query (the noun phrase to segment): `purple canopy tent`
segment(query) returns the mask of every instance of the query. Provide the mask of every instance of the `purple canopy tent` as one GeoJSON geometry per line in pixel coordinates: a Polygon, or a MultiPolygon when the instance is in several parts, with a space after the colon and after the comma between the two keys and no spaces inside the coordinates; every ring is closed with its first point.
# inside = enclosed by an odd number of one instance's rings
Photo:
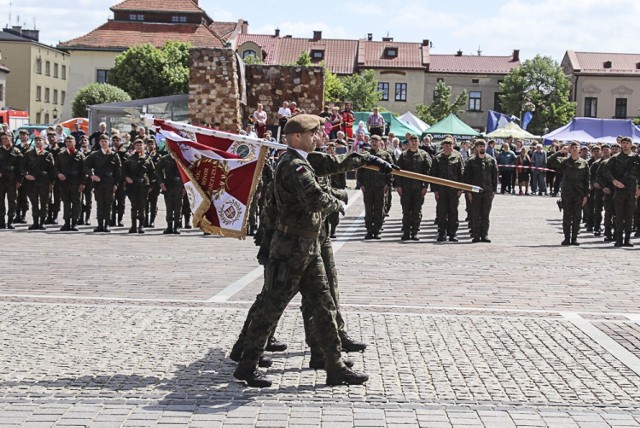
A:
{"type": "Polygon", "coordinates": [[[634,144],[640,144],[640,128],[634,125],[632,120],[616,119],[603,119],[578,117],[573,119],[570,123],[543,136],[545,145],[550,145],[552,140],[569,141],[579,141],[584,144],[589,143],[615,143],[617,135],[627,136],[631,137],[634,144]]]}

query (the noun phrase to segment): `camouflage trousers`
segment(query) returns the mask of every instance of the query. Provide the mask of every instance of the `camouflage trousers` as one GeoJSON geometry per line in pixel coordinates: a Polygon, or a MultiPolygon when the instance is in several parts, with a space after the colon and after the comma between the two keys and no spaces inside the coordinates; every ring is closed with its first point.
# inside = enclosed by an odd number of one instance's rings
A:
{"type": "Polygon", "coordinates": [[[256,308],[246,331],[243,354],[240,363],[241,367],[251,370],[255,369],[264,351],[269,337],[275,329],[283,312],[293,297],[300,292],[311,310],[311,315],[315,321],[317,340],[324,355],[326,371],[334,371],[344,367],[341,355],[341,344],[335,319],[336,310],[329,286],[318,239],[306,238],[275,232],[272,240],[269,260],[265,268],[265,281],[259,304],[256,308]]]}
{"type": "Polygon", "coordinates": [[[437,201],[437,211],[438,231],[439,235],[455,236],[459,226],[458,213],[459,199],[458,190],[454,189],[443,189],[438,192],[439,197],[437,201]]]}
{"type": "Polygon", "coordinates": [[[636,202],[634,191],[615,189],[613,197],[613,201],[615,209],[615,231],[619,234],[623,232],[626,234],[630,234],[632,230],[632,225],[636,202]]]}
{"type": "Polygon", "coordinates": [[[367,232],[374,234],[379,233],[384,221],[384,203],[385,193],[383,188],[376,188],[367,186],[363,196],[365,208],[365,224],[367,232]]]}
{"type": "Polygon", "coordinates": [[[573,238],[577,237],[580,227],[580,223],[582,211],[582,205],[583,197],[581,194],[565,192],[562,193],[563,223],[563,232],[566,238],[570,236],[573,238]]]}
{"type": "Polygon", "coordinates": [[[400,198],[403,213],[402,222],[402,232],[415,234],[419,233],[422,216],[422,207],[424,203],[424,197],[421,193],[421,188],[413,188],[405,187],[400,198]]]}

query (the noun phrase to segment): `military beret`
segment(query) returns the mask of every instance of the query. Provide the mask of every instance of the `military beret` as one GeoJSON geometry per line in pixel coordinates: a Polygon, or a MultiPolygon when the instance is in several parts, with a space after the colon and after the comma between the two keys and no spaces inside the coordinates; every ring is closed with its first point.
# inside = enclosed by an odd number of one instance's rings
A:
{"type": "Polygon", "coordinates": [[[318,128],[321,124],[325,122],[325,119],[320,117],[316,115],[308,114],[300,114],[293,117],[287,121],[285,125],[283,130],[284,134],[302,133],[310,131],[318,128]]]}
{"type": "Polygon", "coordinates": [[[623,137],[621,138],[621,142],[622,142],[626,141],[631,143],[632,141],[633,140],[629,137],[623,137]]]}
{"type": "Polygon", "coordinates": [[[483,139],[478,139],[475,141],[475,145],[477,146],[481,145],[482,146],[486,146],[486,141],[483,139]]]}
{"type": "Polygon", "coordinates": [[[620,148],[620,144],[616,142],[611,144],[611,148],[620,148]]]}
{"type": "Polygon", "coordinates": [[[109,140],[109,136],[106,134],[102,134],[99,136],[99,140],[109,140]]]}
{"type": "Polygon", "coordinates": [[[20,135],[29,135],[29,132],[27,130],[23,129],[22,128],[19,132],[20,135]]]}
{"type": "Polygon", "coordinates": [[[603,144],[600,146],[603,148],[611,148],[611,145],[607,143],[603,144]]]}
{"type": "Polygon", "coordinates": [[[8,136],[10,137],[12,136],[11,133],[10,133],[6,131],[2,131],[1,133],[0,131],[0,137],[4,136],[8,136]]]}
{"type": "Polygon", "coordinates": [[[370,137],[371,140],[381,141],[383,139],[378,135],[375,134],[370,137]]]}
{"type": "Polygon", "coordinates": [[[135,140],[133,144],[135,145],[136,144],[145,144],[145,141],[142,139],[138,138],[136,139],[135,140]]]}
{"type": "Polygon", "coordinates": [[[112,140],[113,139],[121,140],[121,138],[119,134],[113,134],[112,136],[112,140]]]}
{"type": "Polygon", "coordinates": [[[453,140],[449,138],[445,138],[441,143],[442,144],[453,144],[453,140]]]}

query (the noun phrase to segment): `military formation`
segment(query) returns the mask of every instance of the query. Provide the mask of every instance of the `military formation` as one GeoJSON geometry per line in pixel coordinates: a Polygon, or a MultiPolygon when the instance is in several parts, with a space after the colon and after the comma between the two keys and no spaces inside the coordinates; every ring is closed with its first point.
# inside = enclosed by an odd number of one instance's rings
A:
{"type": "Polygon", "coordinates": [[[190,228],[190,210],[178,168],[172,157],[157,150],[155,141],[142,127],[132,131],[126,138],[132,142],[125,146],[119,132],[115,131],[107,136],[105,124],[100,124],[100,130],[89,137],[83,134],[75,136],[65,136],[60,144],[53,128],[46,130],[46,138],[42,135],[35,136],[32,141],[27,131],[20,131],[18,144],[14,146],[12,133],[8,132],[1,133],[0,162],[0,229],[15,229],[15,224],[27,224],[27,212],[31,212],[31,223],[28,230],[46,230],[46,225],[58,225],[61,208],[64,223],[58,230],[68,232],[79,232],[78,225],[92,225],[91,215],[95,200],[95,220],[97,225],[92,232],[110,232],[112,227],[124,227],[123,219],[127,202],[131,213],[129,233],[144,234],[146,227],[154,228],[158,209],[158,196],[163,193],[167,213],[165,234],[180,234],[181,227],[190,228]]]}

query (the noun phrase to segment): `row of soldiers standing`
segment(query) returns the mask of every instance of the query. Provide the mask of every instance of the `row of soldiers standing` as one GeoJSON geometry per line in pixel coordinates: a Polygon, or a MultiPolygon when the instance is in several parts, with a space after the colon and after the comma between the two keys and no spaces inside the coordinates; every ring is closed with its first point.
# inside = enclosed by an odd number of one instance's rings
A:
{"type": "MultiPolygon", "coordinates": [[[[371,148],[370,153],[398,166],[403,170],[459,182],[463,182],[483,188],[485,192],[466,195],[471,221],[471,234],[474,242],[488,242],[489,216],[494,195],[497,189],[498,174],[497,165],[493,157],[486,155],[486,142],[478,139],[475,144],[476,153],[465,162],[458,151],[453,150],[453,139],[448,137],[442,141],[441,150],[433,157],[426,151],[419,148],[419,139],[415,134],[409,137],[408,148],[395,159],[387,152],[380,148],[381,138],[373,134],[371,138],[371,148]]],[[[357,184],[363,193],[365,208],[366,239],[379,239],[384,219],[391,207],[391,194],[393,181],[391,173],[382,174],[366,169],[359,169],[356,174],[357,184]]],[[[403,177],[395,176],[395,187],[400,197],[403,212],[402,225],[402,241],[411,240],[418,241],[422,215],[422,208],[429,184],[425,182],[403,177]]],[[[438,241],[458,242],[457,233],[459,225],[458,214],[459,201],[462,191],[446,186],[430,184],[437,202],[436,211],[436,220],[438,227],[438,241]]]]}
{"type": "MultiPolygon", "coordinates": [[[[167,227],[163,233],[177,234],[184,214],[183,202],[186,197],[180,174],[174,159],[169,155],[162,155],[155,150],[155,140],[151,145],[141,139],[134,141],[132,153],[122,146],[119,135],[112,135],[112,149],[109,137],[105,134],[99,136],[99,149],[93,151],[77,149],[75,139],[69,135],[64,141],[65,147],[58,147],[54,135],[47,134],[48,145],[42,136],[35,136],[35,148],[28,143],[28,135],[19,135],[23,144],[13,147],[10,133],[4,133],[0,135],[2,145],[0,149],[0,228],[15,229],[14,223],[26,223],[27,197],[30,203],[33,222],[28,230],[45,230],[45,223],[56,223],[60,203],[63,207],[64,224],[60,231],[78,231],[77,225],[90,224],[92,191],[96,202],[98,224],[93,232],[110,232],[110,226],[121,226],[125,210],[125,199],[129,197],[131,209],[131,224],[130,233],[143,233],[146,226],[154,227],[158,195],[163,191],[167,212],[167,227]]],[[[185,216],[187,227],[190,218],[185,216]]]]}
{"type": "Polygon", "coordinates": [[[631,236],[635,222],[636,230],[640,230],[638,223],[638,199],[640,195],[639,181],[640,177],[640,157],[634,152],[631,137],[620,137],[619,141],[610,146],[606,145],[592,147],[592,157],[587,161],[579,157],[580,144],[574,141],[549,158],[550,166],[558,168],[563,172],[562,193],[561,205],[563,210],[563,230],[565,238],[561,245],[579,245],[577,241],[581,218],[584,214],[588,231],[593,231],[595,236],[600,236],[602,232],[601,226],[604,226],[604,242],[613,241],[616,247],[633,247],[631,236]]]}

